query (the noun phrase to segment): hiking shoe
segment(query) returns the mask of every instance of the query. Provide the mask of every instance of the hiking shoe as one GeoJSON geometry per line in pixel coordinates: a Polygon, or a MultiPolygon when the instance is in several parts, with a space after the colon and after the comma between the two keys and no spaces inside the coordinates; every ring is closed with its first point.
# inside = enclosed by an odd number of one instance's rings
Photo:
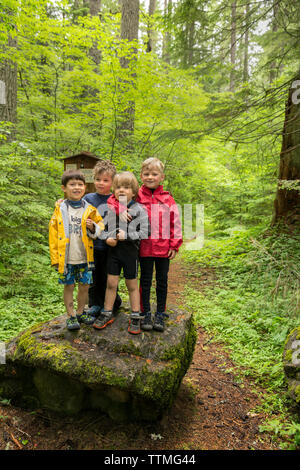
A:
{"type": "Polygon", "coordinates": [[[86,312],[84,312],[80,315],[76,315],[77,319],[79,323],[83,323],[87,325],[90,325],[94,323],[95,321],[95,317],[86,312]]]}
{"type": "Polygon", "coordinates": [[[170,317],[164,312],[156,312],[155,315],[153,329],[157,331],[163,332],[165,328],[165,323],[164,325],[165,318],[166,318],[170,317]]]}
{"type": "Polygon", "coordinates": [[[108,325],[114,322],[115,318],[114,319],[112,311],[106,311],[103,309],[102,309],[100,314],[93,324],[93,327],[96,329],[102,329],[106,327],[108,325]]]}
{"type": "Polygon", "coordinates": [[[80,325],[76,317],[77,316],[71,316],[67,319],[66,323],[68,331],[69,330],[76,330],[80,329],[80,325]]]}
{"type": "Polygon", "coordinates": [[[142,318],[141,316],[141,326],[142,330],[149,331],[153,329],[153,325],[151,317],[151,311],[147,312],[146,312],[142,318]]]}
{"type": "Polygon", "coordinates": [[[101,306],[97,305],[93,305],[84,312],[85,313],[95,318],[95,317],[99,315],[101,311],[101,306]]]}
{"type": "Polygon", "coordinates": [[[140,323],[141,317],[139,312],[132,312],[130,316],[128,331],[129,333],[133,334],[137,334],[141,333],[141,327],[140,323]]]}

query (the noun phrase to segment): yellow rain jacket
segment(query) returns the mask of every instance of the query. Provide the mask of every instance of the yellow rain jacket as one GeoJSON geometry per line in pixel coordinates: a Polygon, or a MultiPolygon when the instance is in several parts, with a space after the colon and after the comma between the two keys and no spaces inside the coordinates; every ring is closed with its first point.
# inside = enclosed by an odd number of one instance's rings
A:
{"type": "MultiPolygon", "coordinates": [[[[69,229],[68,204],[65,199],[61,204],[57,204],[49,224],[49,244],[51,261],[51,265],[58,265],[58,272],[64,274],[67,270],[66,268],[68,260],[69,246],[69,229]]],[[[91,268],[93,267],[94,258],[93,239],[96,239],[104,228],[103,220],[97,209],[84,200],[82,200],[84,211],[81,222],[82,234],[82,241],[86,251],[88,267],[91,268]],[[95,233],[90,232],[86,225],[86,222],[88,218],[93,220],[95,227],[95,233]]]]}

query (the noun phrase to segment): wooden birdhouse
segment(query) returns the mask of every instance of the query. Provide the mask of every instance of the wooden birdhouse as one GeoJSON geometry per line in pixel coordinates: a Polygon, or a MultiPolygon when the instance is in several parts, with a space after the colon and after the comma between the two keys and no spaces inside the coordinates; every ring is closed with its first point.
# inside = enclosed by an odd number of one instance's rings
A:
{"type": "Polygon", "coordinates": [[[95,192],[93,173],[93,169],[96,164],[100,159],[91,153],[86,151],[83,151],[78,154],[68,157],[64,158],[64,171],[68,170],[77,169],[81,171],[84,174],[86,183],[86,193],[95,192]]]}

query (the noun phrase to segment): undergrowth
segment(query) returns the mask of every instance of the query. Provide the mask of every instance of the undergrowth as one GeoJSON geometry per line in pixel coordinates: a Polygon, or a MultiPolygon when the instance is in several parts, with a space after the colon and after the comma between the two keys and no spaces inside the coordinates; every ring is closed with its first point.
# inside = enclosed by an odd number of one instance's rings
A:
{"type": "Polygon", "coordinates": [[[215,340],[220,340],[228,346],[232,359],[240,366],[244,374],[253,377],[257,384],[262,385],[267,392],[262,398],[262,407],[272,418],[261,430],[272,430],[276,436],[294,438],[291,447],[300,445],[300,424],[289,412],[289,400],[286,396],[286,384],[283,370],[282,355],[284,345],[288,332],[300,324],[299,318],[300,296],[300,233],[294,235],[268,231],[262,232],[257,229],[235,232],[228,238],[206,240],[203,249],[196,251],[183,251],[183,259],[197,269],[214,268],[219,281],[213,287],[200,292],[189,286],[185,290],[187,304],[195,313],[196,321],[214,334],[215,340]]]}

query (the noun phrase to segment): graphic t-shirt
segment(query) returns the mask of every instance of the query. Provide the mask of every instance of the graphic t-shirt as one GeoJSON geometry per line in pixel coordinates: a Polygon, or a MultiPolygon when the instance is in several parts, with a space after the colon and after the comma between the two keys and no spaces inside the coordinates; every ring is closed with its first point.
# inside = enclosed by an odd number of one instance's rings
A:
{"type": "Polygon", "coordinates": [[[69,251],[68,264],[80,264],[87,263],[87,258],[86,251],[84,245],[82,241],[82,231],[81,222],[84,211],[84,207],[75,208],[70,205],[68,206],[69,222],[69,230],[70,246],[69,251]]]}

